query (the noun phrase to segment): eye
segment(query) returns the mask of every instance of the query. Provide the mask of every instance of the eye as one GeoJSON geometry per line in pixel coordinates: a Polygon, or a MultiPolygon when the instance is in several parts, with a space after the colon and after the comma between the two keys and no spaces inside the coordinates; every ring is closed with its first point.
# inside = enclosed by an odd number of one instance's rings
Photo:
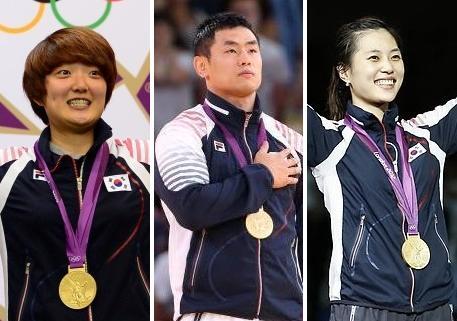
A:
{"type": "Polygon", "coordinates": [[[227,50],[226,49],[226,53],[236,53],[236,50],[232,48],[231,48],[227,50]]]}
{"type": "Polygon", "coordinates": [[[371,55],[373,56],[368,57],[368,60],[373,61],[379,61],[379,57],[375,55],[371,55]]]}
{"type": "Polygon", "coordinates": [[[402,59],[401,55],[397,54],[395,56],[394,54],[391,58],[392,60],[397,61],[401,60],[402,59]]]}
{"type": "Polygon", "coordinates": [[[89,73],[90,76],[96,78],[102,77],[101,76],[101,72],[97,69],[95,70],[91,70],[89,73]]]}
{"type": "Polygon", "coordinates": [[[57,69],[56,75],[62,77],[68,76],[72,74],[71,73],[69,70],[63,69],[59,69],[58,71],[57,69]]]}
{"type": "Polygon", "coordinates": [[[249,52],[252,53],[257,53],[258,51],[259,50],[252,48],[254,49],[250,49],[249,52]]]}

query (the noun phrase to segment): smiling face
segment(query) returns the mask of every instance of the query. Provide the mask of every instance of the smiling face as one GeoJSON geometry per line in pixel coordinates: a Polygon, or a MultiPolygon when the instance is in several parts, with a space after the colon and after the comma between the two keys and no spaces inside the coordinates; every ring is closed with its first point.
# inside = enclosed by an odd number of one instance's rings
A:
{"type": "Polygon", "coordinates": [[[45,79],[46,94],[42,103],[49,119],[49,124],[52,132],[56,131],[63,132],[69,131],[75,133],[82,133],[93,130],[93,127],[100,118],[105,106],[105,100],[107,85],[98,68],[93,66],[89,66],[79,63],[73,63],[69,64],[64,64],[54,69],[45,79]]]}
{"type": "Polygon", "coordinates": [[[347,83],[349,82],[353,104],[366,109],[374,108],[378,108],[384,111],[388,108],[388,104],[394,100],[402,84],[405,71],[401,53],[395,40],[391,34],[385,29],[379,29],[361,32],[359,37],[356,51],[352,57],[350,66],[346,69],[340,71],[340,78],[347,83]]]}
{"type": "Polygon", "coordinates": [[[255,94],[260,85],[261,81],[262,60],[258,43],[256,37],[248,28],[240,26],[216,31],[213,43],[210,48],[210,57],[196,56],[194,59],[194,65],[197,72],[200,76],[205,78],[207,87],[209,90],[223,98],[230,97],[247,97],[255,94]]]}

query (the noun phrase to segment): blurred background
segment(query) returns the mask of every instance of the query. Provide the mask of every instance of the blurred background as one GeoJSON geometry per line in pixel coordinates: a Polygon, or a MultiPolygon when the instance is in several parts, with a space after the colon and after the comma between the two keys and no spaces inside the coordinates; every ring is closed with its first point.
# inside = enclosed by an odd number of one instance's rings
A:
{"type": "MultiPolygon", "coordinates": [[[[454,12],[448,2],[436,0],[418,5],[401,7],[394,3],[382,4],[363,1],[340,1],[329,3],[322,1],[308,1],[306,21],[307,51],[307,102],[322,115],[328,117],[325,106],[327,86],[330,78],[333,52],[336,31],[339,26],[364,15],[375,15],[389,22],[399,31],[404,43],[403,54],[406,71],[403,85],[396,100],[399,105],[401,118],[407,119],[434,108],[457,96],[457,66],[455,59],[457,48],[457,28],[455,24],[454,12]]],[[[307,301],[307,321],[328,321],[329,312],[328,283],[328,272],[331,250],[330,220],[329,215],[323,205],[323,199],[310,172],[308,172],[307,209],[307,280],[308,284],[307,301]]],[[[452,155],[447,158],[444,177],[444,211],[447,222],[450,253],[456,276],[457,240],[457,157],[452,155]]],[[[455,305],[457,301],[455,295],[451,302],[455,305]]]]}
{"type": "MultiPolygon", "coordinates": [[[[192,66],[193,56],[192,42],[197,25],[209,15],[224,11],[233,11],[241,14],[247,18],[259,34],[263,67],[262,85],[258,92],[264,112],[274,117],[299,132],[303,133],[303,16],[303,1],[297,0],[154,0],[154,99],[153,106],[154,138],[162,127],[182,111],[203,102],[205,91],[204,82],[196,76],[192,66]]],[[[159,199],[155,196],[154,203],[154,321],[172,321],[173,307],[173,299],[169,283],[167,250],[168,244],[168,224],[161,207],[159,199]]]]}

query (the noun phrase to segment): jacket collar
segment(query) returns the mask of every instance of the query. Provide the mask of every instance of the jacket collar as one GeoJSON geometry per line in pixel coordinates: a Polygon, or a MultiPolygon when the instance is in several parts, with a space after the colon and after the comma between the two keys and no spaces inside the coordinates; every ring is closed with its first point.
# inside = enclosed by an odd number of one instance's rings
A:
{"type": "Polygon", "coordinates": [[[387,111],[383,114],[382,124],[373,114],[366,111],[355,105],[354,106],[350,100],[347,105],[346,113],[350,115],[353,119],[367,131],[377,131],[381,130],[383,126],[387,132],[391,132],[395,130],[397,119],[398,121],[398,106],[394,103],[390,103],[387,111]]]}
{"type": "Polygon", "coordinates": [[[248,127],[253,126],[257,126],[259,122],[262,112],[260,106],[260,101],[257,95],[255,99],[253,111],[250,113],[244,111],[225,100],[219,96],[209,91],[207,91],[205,102],[212,109],[215,116],[218,120],[229,128],[238,131],[243,129],[246,118],[248,114],[250,114],[249,122],[248,127]]]}
{"type": "MultiPolygon", "coordinates": [[[[91,159],[95,157],[96,152],[103,143],[112,136],[112,129],[104,120],[100,119],[95,126],[94,133],[94,143],[85,156],[89,157],[91,159]]],[[[61,156],[52,152],[50,148],[50,143],[51,135],[49,126],[42,131],[38,140],[38,147],[44,159],[48,166],[54,166],[56,162],[61,156]]]]}

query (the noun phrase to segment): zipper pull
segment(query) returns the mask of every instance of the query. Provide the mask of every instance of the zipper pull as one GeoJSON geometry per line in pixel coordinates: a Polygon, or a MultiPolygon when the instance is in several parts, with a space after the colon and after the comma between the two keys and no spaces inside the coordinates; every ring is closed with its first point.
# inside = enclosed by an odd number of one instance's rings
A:
{"type": "Polygon", "coordinates": [[[82,190],[82,179],[81,177],[77,177],[77,188],[80,193],[82,190]]]}
{"type": "Polygon", "coordinates": [[[398,164],[397,160],[394,160],[393,163],[395,173],[398,175],[398,164]]]}
{"type": "Polygon", "coordinates": [[[28,275],[29,275],[30,271],[30,267],[31,263],[29,262],[27,262],[26,265],[25,274],[28,275]]]}

